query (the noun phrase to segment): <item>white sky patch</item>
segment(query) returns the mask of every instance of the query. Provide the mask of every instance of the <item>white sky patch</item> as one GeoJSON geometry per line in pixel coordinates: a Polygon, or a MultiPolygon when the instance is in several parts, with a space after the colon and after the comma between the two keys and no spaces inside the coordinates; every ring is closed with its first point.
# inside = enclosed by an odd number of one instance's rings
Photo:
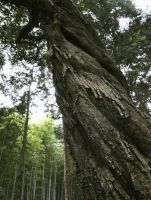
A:
{"type": "Polygon", "coordinates": [[[126,29],[128,29],[130,21],[130,18],[126,18],[123,17],[119,18],[119,20],[120,30],[123,31],[126,29]]]}
{"type": "Polygon", "coordinates": [[[0,92],[0,108],[3,107],[12,107],[13,105],[11,100],[10,97],[6,96],[5,97],[1,91],[0,92]]]}
{"type": "Polygon", "coordinates": [[[42,100],[34,100],[36,101],[36,105],[31,107],[31,109],[30,109],[32,114],[31,118],[31,122],[33,123],[38,122],[45,118],[47,114],[44,112],[45,108],[44,103],[43,104],[42,100]]]}
{"type": "Polygon", "coordinates": [[[137,8],[141,9],[146,13],[151,13],[151,0],[132,0],[134,3],[136,7],[137,8]]]}
{"type": "MultiPolygon", "coordinates": [[[[151,13],[151,0],[133,0],[131,1],[135,4],[136,8],[140,9],[146,14],[147,14],[151,13]]],[[[130,21],[130,19],[129,18],[125,18],[121,17],[120,19],[119,17],[120,30],[123,31],[128,28],[130,21]]]]}

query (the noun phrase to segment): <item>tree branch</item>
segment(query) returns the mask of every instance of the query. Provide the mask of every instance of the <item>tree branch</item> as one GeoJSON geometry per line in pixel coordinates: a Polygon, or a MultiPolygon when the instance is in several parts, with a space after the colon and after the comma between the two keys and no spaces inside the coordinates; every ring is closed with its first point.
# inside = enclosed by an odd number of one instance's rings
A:
{"type": "Polygon", "coordinates": [[[29,39],[30,40],[39,42],[43,40],[44,38],[45,40],[44,34],[42,34],[38,36],[35,36],[30,34],[26,36],[25,35],[25,39],[29,39]]]}
{"type": "Polygon", "coordinates": [[[43,38],[44,40],[44,35],[42,34],[38,36],[35,36],[31,34],[29,34],[33,29],[35,27],[35,23],[34,22],[30,20],[27,25],[24,26],[19,33],[18,37],[16,39],[16,43],[18,44],[20,43],[22,39],[27,39],[33,41],[37,41],[37,42],[42,40],[43,38]]]}
{"type": "Polygon", "coordinates": [[[34,5],[34,9],[35,8],[43,10],[46,10],[44,11],[49,12],[51,11],[53,6],[54,6],[53,0],[0,0],[0,2],[2,2],[4,4],[13,4],[17,6],[23,6],[29,9],[34,5]]]}
{"type": "Polygon", "coordinates": [[[23,38],[27,38],[26,37],[29,33],[30,32],[31,32],[34,27],[33,21],[29,20],[28,24],[27,24],[24,26],[23,26],[16,39],[16,43],[19,44],[23,38]]]}
{"type": "Polygon", "coordinates": [[[13,4],[17,6],[23,6],[27,8],[31,7],[32,3],[32,0],[25,0],[27,1],[23,0],[0,0],[0,2],[2,2],[4,4],[13,4]]]}

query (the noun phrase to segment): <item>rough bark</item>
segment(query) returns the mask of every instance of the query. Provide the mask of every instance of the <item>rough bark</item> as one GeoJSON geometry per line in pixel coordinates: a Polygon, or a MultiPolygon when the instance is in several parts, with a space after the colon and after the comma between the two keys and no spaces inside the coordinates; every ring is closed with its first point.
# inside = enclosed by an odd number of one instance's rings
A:
{"type": "Polygon", "coordinates": [[[54,0],[52,5],[47,10],[49,14],[49,18],[43,24],[43,29],[48,42],[48,51],[50,59],[53,63],[53,71],[54,83],[56,90],[57,101],[62,113],[68,141],[71,153],[75,161],[77,168],[77,172],[83,192],[83,199],[88,200],[98,200],[102,199],[111,200],[127,200],[131,199],[136,200],[142,199],[147,200],[151,199],[151,171],[150,167],[151,151],[151,123],[147,116],[135,108],[128,94],[125,80],[122,74],[116,68],[112,61],[99,46],[99,42],[95,33],[91,28],[84,20],[82,16],[70,0],[54,0]]]}
{"type": "Polygon", "coordinates": [[[135,108],[127,92],[123,76],[119,71],[115,69],[114,64],[111,60],[103,51],[99,46],[95,35],[85,22],[73,5],[68,2],[61,7],[56,7],[54,21],[48,35],[48,45],[49,51],[53,64],[54,83],[56,88],[57,101],[63,114],[65,129],[66,127],[68,143],[77,166],[77,171],[83,191],[83,199],[89,200],[102,199],[138,199],[151,199],[151,181],[149,161],[151,154],[151,125],[148,118],[135,108]]]}

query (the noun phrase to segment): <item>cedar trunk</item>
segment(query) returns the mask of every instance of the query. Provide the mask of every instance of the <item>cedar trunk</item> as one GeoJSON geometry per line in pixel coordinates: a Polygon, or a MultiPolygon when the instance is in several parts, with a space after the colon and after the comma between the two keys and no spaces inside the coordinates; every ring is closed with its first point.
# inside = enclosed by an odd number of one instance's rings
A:
{"type": "Polygon", "coordinates": [[[121,72],[119,72],[110,58],[102,50],[96,34],[77,9],[70,0],[56,0],[50,1],[38,0],[30,1],[6,0],[19,5],[23,5],[29,8],[34,3],[34,8],[41,12],[44,16],[41,20],[43,20],[41,24],[48,42],[48,52],[50,60],[53,64],[53,69],[52,69],[57,101],[63,116],[64,124],[71,153],[75,161],[77,169],[77,174],[83,193],[83,200],[127,200],[131,199],[136,200],[147,200],[151,199],[151,171],[150,167],[151,151],[151,123],[149,118],[134,106],[131,99],[128,94],[127,89],[126,82],[121,72]]]}
{"type": "Polygon", "coordinates": [[[69,146],[77,167],[77,172],[83,192],[83,199],[87,200],[114,199],[119,199],[124,200],[133,199],[137,200],[142,199],[151,199],[151,178],[149,162],[151,155],[151,125],[146,116],[135,108],[128,94],[126,83],[122,75],[114,66],[112,61],[99,46],[99,42],[96,35],[71,2],[67,1],[59,5],[54,8],[54,17],[48,33],[48,49],[50,54],[50,58],[53,63],[53,72],[57,101],[62,113],[69,146]]]}

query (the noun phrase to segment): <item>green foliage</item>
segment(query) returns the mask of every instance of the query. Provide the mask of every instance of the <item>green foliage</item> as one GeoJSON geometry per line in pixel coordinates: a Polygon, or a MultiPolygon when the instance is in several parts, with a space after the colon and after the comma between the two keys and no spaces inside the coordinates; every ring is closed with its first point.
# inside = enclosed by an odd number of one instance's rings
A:
{"type": "Polygon", "coordinates": [[[150,72],[150,66],[151,60],[150,53],[151,43],[149,38],[151,37],[150,24],[151,26],[151,15],[145,16],[141,13],[141,10],[137,10],[131,0],[125,0],[127,1],[119,0],[118,1],[112,0],[97,0],[93,1],[89,0],[76,0],[75,2],[77,3],[81,11],[85,14],[86,20],[94,27],[97,32],[102,43],[102,47],[106,49],[110,55],[114,58],[119,68],[123,70],[124,74],[125,74],[129,85],[130,91],[134,101],[139,108],[148,113],[150,113],[149,104],[151,103],[150,72]],[[123,29],[121,29],[121,21],[123,24],[126,19],[128,22],[127,26],[123,29]]]}
{"type": "Polygon", "coordinates": [[[54,133],[55,126],[54,121],[50,118],[51,117],[47,118],[38,124],[31,124],[30,129],[28,136],[28,140],[30,147],[32,150],[30,153],[33,158],[35,157],[35,160],[37,160],[37,156],[41,155],[41,153],[42,153],[51,159],[58,159],[60,160],[63,154],[62,149],[62,145],[61,141],[58,141],[55,134],[54,133]],[[35,151],[33,151],[34,148],[35,151]]]}
{"type": "Polygon", "coordinates": [[[22,134],[23,120],[22,116],[21,116],[16,113],[11,109],[1,108],[0,111],[0,187],[4,188],[3,189],[3,193],[0,192],[0,199],[6,192],[6,188],[8,185],[9,184],[13,184],[13,175],[14,177],[13,171],[14,165],[16,162],[18,158],[18,139],[21,135],[22,134]]]}
{"type": "Polygon", "coordinates": [[[144,18],[141,16],[135,19],[134,18],[133,23],[131,23],[128,30],[123,33],[119,34],[118,40],[116,44],[118,44],[118,49],[116,55],[116,59],[120,67],[127,70],[124,70],[129,84],[131,93],[134,101],[139,108],[147,113],[151,112],[150,111],[149,107],[149,103],[151,103],[150,81],[151,77],[150,70],[151,57],[149,51],[150,53],[151,43],[148,37],[151,37],[150,30],[151,20],[150,16],[148,16],[144,18]]]}
{"type": "MultiPolygon", "coordinates": [[[[31,75],[35,86],[36,87],[32,93],[33,96],[39,94],[44,98],[48,97],[50,92],[49,91],[51,87],[50,85],[50,81],[48,81],[48,76],[51,77],[48,71],[47,66],[48,65],[46,49],[46,45],[45,41],[38,42],[33,42],[26,41],[16,46],[16,39],[22,27],[27,24],[29,19],[27,10],[22,7],[17,8],[14,6],[9,5],[9,6],[5,5],[5,6],[0,3],[1,8],[0,13],[0,24],[1,28],[0,35],[0,48],[4,53],[0,53],[0,76],[1,74],[0,81],[0,86],[2,90],[5,95],[9,95],[13,100],[13,101],[20,102],[20,99],[24,92],[30,84],[31,80],[31,75]],[[4,66],[4,61],[9,66],[4,66]],[[8,71],[7,68],[11,68],[8,71]]],[[[40,31],[38,28],[34,30],[35,35],[40,31]]]]}
{"type": "MultiPolygon", "coordinates": [[[[45,194],[43,195],[48,195],[48,186],[52,181],[51,190],[51,194],[52,196],[54,191],[60,196],[61,189],[63,182],[63,145],[62,141],[57,139],[54,131],[56,126],[54,121],[50,116],[38,124],[31,124],[29,128],[27,150],[26,159],[25,163],[24,194],[26,200],[27,195],[34,196],[33,192],[36,182],[36,187],[35,194],[38,198],[45,189],[45,194]],[[31,190],[30,194],[27,194],[27,188],[31,186],[30,190],[31,190]],[[56,176],[57,181],[58,182],[54,183],[54,178],[56,176]]],[[[22,136],[24,124],[24,120],[22,116],[16,113],[12,110],[5,109],[1,109],[0,112],[0,175],[0,187],[3,192],[0,192],[1,198],[2,200],[6,198],[6,194],[8,195],[8,199],[11,199],[15,177],[15,173],[17,161],[19,157],[22,139],[22,136]],[[9,189],[7,188],[9,184],[9,189]]]]}
{"type": "Polygon", "coordinates": [[[113,50],[113,45],[116,35],[120,30],[120,26],[119,19],[122,18],[127,18],[132,19],[138,15],[138,13],[135,7],[132,3],[132,1],[128,0],[125,1],[121,0],[115,1],[117,0],[98,0],[90,1],[92,0],[78,1],[79,0],[76,1],[79,6],[80,10],[84,13],[86,18],[92,25],[96,30],[97,31],[101,41],[104,46],[105,47],[110,50],[113,50]]]}

